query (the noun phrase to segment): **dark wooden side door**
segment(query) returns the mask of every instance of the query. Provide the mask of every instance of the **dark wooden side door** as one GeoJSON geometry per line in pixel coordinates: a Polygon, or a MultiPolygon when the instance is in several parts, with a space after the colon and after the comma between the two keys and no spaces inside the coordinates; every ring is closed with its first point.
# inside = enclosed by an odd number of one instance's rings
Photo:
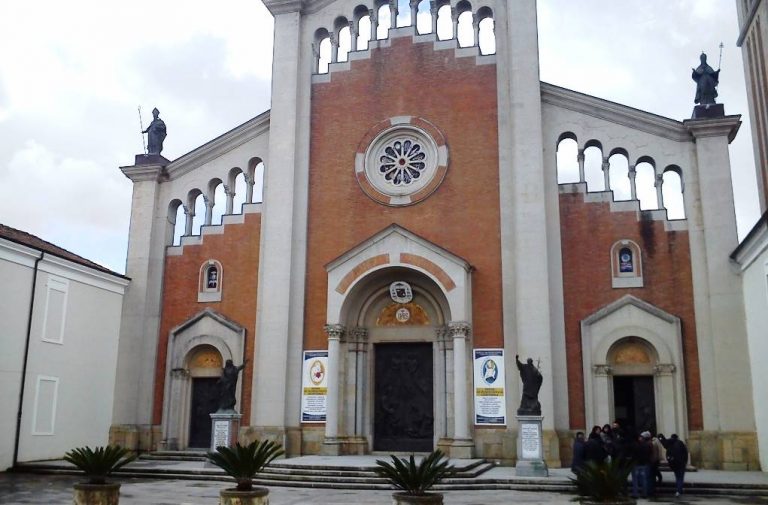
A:
{"type": "Polygon", "coordinates": [[[398,451],[431,452],[434,446],[433,389],[433,366],[432,343],[389,343],[375,345],[374,412],[374,451],[398,451]]]}
{"type": "MultiPolygon", "coordinates": [[[[614,376],[614,406],[617,420],[624,426],[634,430],[638,433],[647,430],[656,433],[656,418],[654,384],[652,376],[614,376]]],[[[613,421],[608,419],[605,423],[613,421]]]]}
{"type": "Polygon", "coordinates": [[[192,378],[192,385],[190,423],[189,448],[209,448],[211,443],[211,431],[212,425],[210,414],[214,412],[218,409],[218,391],[217,384],[218,378],[192,378]]]}

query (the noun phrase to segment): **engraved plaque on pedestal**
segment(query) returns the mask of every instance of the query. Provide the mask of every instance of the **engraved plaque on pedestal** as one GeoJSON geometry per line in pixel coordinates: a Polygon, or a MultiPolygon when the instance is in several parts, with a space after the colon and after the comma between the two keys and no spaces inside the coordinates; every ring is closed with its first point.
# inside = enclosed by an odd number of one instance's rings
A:
{"type": "Polygon", "coordinates": [[[212,422],[211,439],[211,450],[215,451],[217,447],[225,446],[226,447],[232,447],[237,443],[240,424],[241,415],[233,410],[226,412],[218,412],[210,414],[212,422]]]}
{"type": "Polygon", "coordinates": [[[518,448],[518,458],[516,466],[516,475],[530,477],[544,477],[548,476],[548,469],[543,457],[542,421],[544,417],[538,416],[518,416],[518,438],[517,442],[518,448]]]}

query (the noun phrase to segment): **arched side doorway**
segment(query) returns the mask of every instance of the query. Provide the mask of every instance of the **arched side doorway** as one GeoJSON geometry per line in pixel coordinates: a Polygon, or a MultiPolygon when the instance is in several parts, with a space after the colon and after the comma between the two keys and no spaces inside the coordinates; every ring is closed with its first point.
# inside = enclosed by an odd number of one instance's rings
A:
{"type": "Polygon", "coordinates": [[[465,319],[471,311],[470,266],[463,260],[394,224],[327,266],[329,287],[327,332],[329,339],[328,411],[323,452],[330,454],[376,451],[431,451],[438,445],[455,457],[471,457],[474,445],[471,438],[468,394],[472,379],[469,352],[470,323],[465,319]],[[408,285],[410,293],[403,299],[389,290],[396,281],[408,285]]]}
{"type": "Polygon", "coordinates": [[[608,423],[621,416],[630,421],[664,433],[678,433],[686,437],[688,430],[681,327],[679,318],[631,295],[627,295],[595,312],[581,322],[585,410],[587,427],[608,423]]]}
{"type": "MultiPolygon", "coordinates": [[[[197,314],[184,323],[171,330],[168,343],[165,384],[163,402],[163,435],[162,448],[169,450],[182,450],[192,447],[207,447],[210,439],[210,418],[206,421],[207,414],[215,405],[215,383],[222,371],[222,363],[229,359],[239,363],[243,361],[245,329],[209,308],[197,314]]],[[[242,405],[241,384],[237,385],[238,405],[242,405]]]]}

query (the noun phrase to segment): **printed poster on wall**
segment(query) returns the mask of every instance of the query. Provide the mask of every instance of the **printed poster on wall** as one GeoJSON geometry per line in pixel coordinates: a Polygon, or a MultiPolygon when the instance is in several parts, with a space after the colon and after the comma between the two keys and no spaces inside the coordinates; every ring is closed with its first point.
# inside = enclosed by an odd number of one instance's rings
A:
{"type": "Polygon", "coordinates": [[[474,349],[474,393],[475,425],[506,425],[505,417],[506,413],[505,392],[504,349],[474,349]]]}
{"type": "Polygon", "coordinates": [[[302,379],[302,397],[301,422],[306,423],[322,423],[326,421],[327,377],[328,351],[304,351],[303,356],[302,379]]]}

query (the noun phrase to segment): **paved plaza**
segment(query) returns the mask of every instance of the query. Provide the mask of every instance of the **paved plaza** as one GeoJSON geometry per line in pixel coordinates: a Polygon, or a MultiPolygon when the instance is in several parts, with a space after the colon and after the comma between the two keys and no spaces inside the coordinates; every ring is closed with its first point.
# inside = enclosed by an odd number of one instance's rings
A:
{"type": "MultiPolygon", "coordinates": [[[[214,505],[218,503],[218,492],[226,484],[219,482],[176,480],[120,479],[122,483],[120,505],[214,505]]],[[[27,504],[63,505],[72,503],[72,484],[83,479],[73,476],[17,474],[0,473],[0,505],[27,504]]],[[[270,505],[296,505],[391,504],[389,491],[361,491],[270,487],[270,505]]],[[[548,504],[566,505],[572,503],[572,495],[546,492],[514,491],[453,491],[445,493],[445,505],[548,504]]],[[[686,496],[679,499],[665,496],[651,501],[639,500],[639,504],[653,503],[686,505],[691,504],[719,505],[724,504],[768,504],[768,498],[746,497],[714,497],[686,496]]]]}

